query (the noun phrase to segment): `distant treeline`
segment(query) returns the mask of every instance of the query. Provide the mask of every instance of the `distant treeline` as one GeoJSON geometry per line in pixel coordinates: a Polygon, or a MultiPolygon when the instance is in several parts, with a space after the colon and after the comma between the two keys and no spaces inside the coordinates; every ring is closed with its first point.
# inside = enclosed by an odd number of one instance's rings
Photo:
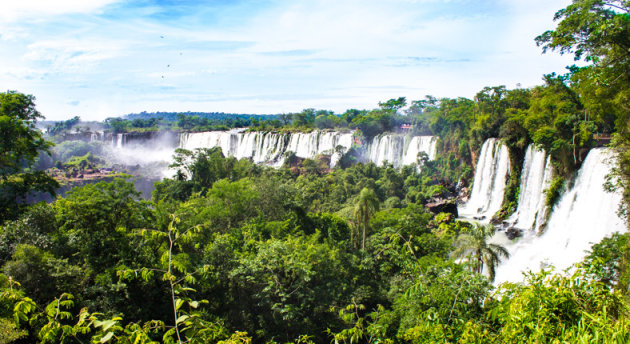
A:
{"type": "Polygon", "coordinates": [[[193,112],[189,111],[185,112],[148,112],[144,111],[139,113],[133,113],[122,116],[123,119],[131,120],[142,119],[144,120],[149,119],[161,119],[167,121],[178,121],[178,115],[195,116],[203,119],[222,120],[235,120],[242,119],[247,120],[251,118],[255,118],[261,120],[275,119],[280,115],[274,114],[239,114],[219,112],[193,112]]]}

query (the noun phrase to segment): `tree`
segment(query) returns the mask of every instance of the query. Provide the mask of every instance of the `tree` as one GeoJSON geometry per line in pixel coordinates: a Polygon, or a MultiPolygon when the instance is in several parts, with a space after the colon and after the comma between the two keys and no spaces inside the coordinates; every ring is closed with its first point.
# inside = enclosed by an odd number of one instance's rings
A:
{"type": "Polygon", "coordinates": [[[349,125],[353,120],[353,119],[357,117],[363,116],[368,112],[365,110],[349,109],[341,115],[342,119],[344,119],[349,125]]]}
{"type": "Polygon", "coordinates": [[[365,249],[366,232],[367,232],[369,225],[369,221],[371,217],[379,208],[379,200],[373,190],[367,188],[363,188],[358,197],[357,202],[355,205],[354,212],[357,228],[360,228],[362,233],[362,241],[361,248],[365,249]]]}
{"type": "Polygon", "coordinates": [[[316,117],[316,113],[315,109],[311,108],[307,109],[305,109],[301,112],[299,113],[291,114],[292,121],[294,126],[299,127],[303,126],[310,127],[314,121],[316,117]]]}
{"type": "MultiPolygon", "coordinates": [[[[627,51],[630,47],[630,3],[625,0],[574,0],[572,4],[556,12],[553,20],[561,20],[556,30],[550,30],[535,38],[537,45],[543,47],[543,52],[550,50],[559,50],[561,54],[568,53],[573,53],[576,60],[583,59],[598,66],[614,67],[616,65],[626,65],[630,60],[630,55],[627,51]]],[[[629,73],[626,68],[625,74],[629,73]]]]}
{"type": "Polygon", "coordinates": [[[338,249],[319,242],[319,235],[304,236],[300,235],[278,239],[274,238],[253,243],[255,248],[239,255],[238,265],[230,274],[230,286],[237,297],[229,307],[236,320],[235,327],[248,330],[260,337],[256,342],[268,342],[264,338],[276,338],[280,342],[292,342],[302,334],[314,335],[318,343],[326,342],[323,329],[336,327],[335,316],[330,310],[332,306],[348,300],[348,294],[353,290],[352,285],[354,276],[350,273],[346,256],[338,249]]]}
{"type": "Polygon", "coordinates": [[[404,97],[400,97],[397,99],[389,99],[388,101],[384,102],[379,102],[379,107],[384,110],[390,111],[394,113],[396,112],[407,104],[406,102],[406,98],[404,97]]]}
{"type": "Polygon", "coordinates": [[[555,274],[548,270],[526,274],[524,283],[504,283],[495,295],[500,296],[488,312],[488,318],[499,330],[497,343],[627,343],[630,339],[626,317],[627,307],[618,294],[610,290],[608,286],[588,277],[583,269],[578,268],[569,275],[555,274]]]}
{"type": "MultiPolygon", "coordinates": [[[[585,99],[585,116],[599,117],[604,123],[614,121],[617,130],[613,144],[617,152],[617,167],[613,173],[617,179],[617,186],[623,190],[624,200],[623,211],[627,212],[630,207],[630,127],[627,123],[630,119],[630,51],[630,2],[623,0],[574,0],[572,4],[556,13],[553,20],[560,20],[556,29],[547,31],[536,38],[537,44],[543,47],[543,51],[556,50],[562,54],[573,53],[576,60],[584,60],[590,64],[584,67],[571,67],[572,80],[585,99]]],[[[604,125],[604,128],[610,130],[610,125],[604,125]]]]}
{"type": "Polygon", "coordinates": [[[136,253],[129,248],[128,230],[145,227],[154,220],[151,210],[148,203],[140,199],[140,193],[135,190],[133,183],[122,178],[118,178],[111,182],[101,182],[80,187],[75,187],[67,193],[66,197],[58,200],[54,205],[56,211],[60,232],[67,242],[68,248],[74,253],[72,259],[83,259],[94,272],[99,273],[120,262],[129,262],[137,259],[136,253]]]}
{"type": "Polygon", "coordinates": [[[288,126],[291,122],[293,114],[288,114],[284,113],[279,115],[279,118],[282,123],[283,126],[288,126]]]}
{"type": "Polygon", "coordinates": [[[499,263],[501,257],[509,258],[509,252],[502,246],[492,243],[488,243],[488,239],[494,234],[494,227],[491,225],[484,225],[474,224],[467,233],[463,233],[459,235],[455,242],[455,249],[452,254],[457,258],[463,258],[467,260],[471,267],[472,272],[483,273],[484,266],[487,269],[490,280],[494,280],[496,267],[499,263]]]}
{"type": "Polygon", "coordinates": [[[212,186],[213,183],[219,179],[228,177],[231,170],[231,165],[233,165],[233,159],[225,159],[220,147],[212,148],[199,148],[192,151],[181,149],[176,149],[173,158],[173,162],[169,167],[177,170],[177,175],[189,178],[193,185],[193,192],[204,191],[212,186]]]}
{"type": "Polygon", "coordinates": [[[55,122],[53,126],[49,126],[47,129],[47,133],[52,136],[55,135],[62,133],[64,131],[70,130],[73,126],[77,125],[80,121],[80,116],[76,116],[72,118],[65,121],[63,121],[55,122]]]}
{"type": "Polygon", "coordinates": [[[127,131],[131,123],[130,121],[119,118],[109,118],[105,120],[107,124],[111,129],[113,133],[122,133],[127,131]]]}
{"type": "Polygon", "coordinates": [[[32,167],[41,151],[49,152],[52,143],[44,140],[41,132],[35,128],[35,124],[38,119],[43,117],[35,108],[35,98],[31,95],[26,95],[13,91],[0,93],[0,223],[7,219],[16,218],[23,210],[27,195],[31,192],[36,191],[47,192],[54,196],[55,189],[59,186],[57,182],[42,171],[32,171],[32,167]]]}

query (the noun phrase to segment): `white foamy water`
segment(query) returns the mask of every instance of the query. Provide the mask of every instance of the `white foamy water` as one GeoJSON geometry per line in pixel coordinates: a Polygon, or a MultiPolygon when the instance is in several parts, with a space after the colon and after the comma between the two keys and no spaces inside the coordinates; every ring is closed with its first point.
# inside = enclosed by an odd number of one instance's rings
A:
{"type": "Polygon", "coordinates": [[[524,160],[521,176],[521,182],[517,209],[508,220],[511,226],[524,230],[528,230],[533,229],[537,230],[544,224],[546,212],[545,205],[545,192],[551,182],[552,174],[552,168],[550,159],[543,150],[537,149],[531,144],[527,149],[524,160]]]}
{"type": "Polygon", "coordinates": [[[112,146],[115,148],[122,148],[124,144],[125,134],[123,133],[119,133],[112,137],[112,146]]]}
{"type": "Polygon", "coordinates": [[[462,206],[458,208],[459,216],[466,218],[473,218],[486,223],[490,220],[495,213],[501,209],[504,193],[508,178],[507,178],[510,166],[507,147],[494,138],[485,141],[481,150],[478,163],[476,167],[472,191],[468,202],[462,206]]]}
{"type": "MultiPolygon", "coordinates": [[[[320,154],[331,155],[331,166],[335,166],[341,156],[349,150],[353,142],[352,132],[323,131],[317,131],[309,133],[288,133],[284,134],[276,133],[229,131],[212,131],[214,132],[184,133],[180,135],[180,147],[187,149],[220,147],[225,156],[232,156],[238,159],[245,158],[250,158],[256,163],[261,163],[280,167],[284,161],[285,153],[291,151],[301,158],[313,158],[320,154]]],[[[435,159],[437,138],[430,136],[410,136],[395,134],[376,136],[372,141],[367,144],[365,161],[370,161],[382,166],[386,161],[392,163],[396,168],[417,162],[419,152],[426,152],[430,159],[435,159]]]]}
{"type": "Polygon", "coordinates": [[[504,246],[509,250],[511,257],[499,265],[496,272],[495,285],[506,281],[517,282],[523,279],[522,272],[530,270],[535,272],[546,266],[552,265],[560,270],[565,269],[584,258],[591,245],[616,232],[624,231],[626,227],[624,221],[616,214],[622,196],[618,193],[609,193],[604,190],[603,185],[610,168],[608,160],[612,154],[609,150],[602,148],[591,149],[579,171],[574,184],[572,188],[564,193],[552,212],[544,233],[538,237],[535,231],[525,231],[524,236],[513,243],[508,243],[504,246]]]}
{"type": "Polygon", "coordinates": [[[187,149],[220,147],[225,156],[232,156],[238,159],[250,158],[256,163],[262,163],[277,166],[282,165],[285,153],[291,151],[301,158],[313,158],[320,154],[331,155],[331,167],[337,163],[341,155],[346,152],[352,146],[352,132],[323,132],[317,131],[309,133],[290,133],[286,134],[257,132],[223,131],[211,131],[213,132],[183,133],[180,137],[180,147],[187,149]]]}
{"type": "Polygon", "coordinates": [[[408,165],[417,163],[419,153],[423,152],[427,154],[430,160],[434,160],[436,153],[436,148],[437,138],[433,136],[410,136],[394,134],[386,134],[377,136],[368,144],[367,155],[368,160],[380,166],[387,162],[391,163],[395,168],[399,168],[404,165],[408,165]]]}

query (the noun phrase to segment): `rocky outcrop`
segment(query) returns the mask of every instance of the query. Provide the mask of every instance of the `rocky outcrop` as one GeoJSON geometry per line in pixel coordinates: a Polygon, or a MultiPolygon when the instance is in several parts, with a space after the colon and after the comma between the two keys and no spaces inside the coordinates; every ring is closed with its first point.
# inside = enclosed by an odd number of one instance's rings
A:
{"type": "Polygon", "coordinates": [[[433,200],[425,205],[425,207],[435,214],[442,213],[448,213],[452,214],[456,217],[458,217],[457,202],[453,199],[436,199],[438,200],[433,200]]]}

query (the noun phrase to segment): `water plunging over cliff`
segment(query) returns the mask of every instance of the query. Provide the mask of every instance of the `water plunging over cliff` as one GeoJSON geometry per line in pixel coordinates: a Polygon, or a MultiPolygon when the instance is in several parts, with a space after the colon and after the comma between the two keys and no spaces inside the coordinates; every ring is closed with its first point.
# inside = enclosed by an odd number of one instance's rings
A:
{"type": "Polygon", "coordinates": [[[122,148],[125,142],[125,134],[123,133],[119,133],[112,137],[112,144],[114,148],[122,148]],[[114,140],[115,138],[115,142],[114,140]]]}
{"type": "Polygon", "coordinates": [[[462,206],[458,208],[459,215],[466,218],[473,218],[487,223],[497,211],[501,208],[509,170],[509,157],[507,147],[494,138],[485,141],[482,147],[476,168],[472,191],[468,202],[462,206]]]}
{"type": "Polygon", "coordinates": [[[585,255],[590,246],[613,233],[625,230],[625,223],[616,213],[622,197],[619,193],[607,193],[603,187],[606,175],[610,172],[610,166],[607,162],[611,155],[609,150],[602,148],[597,148],[590,151],[578,173],[573,187],[564,194],[552,211],[544,233],[538,237],[535,231],[526,231],[524,237],[513,243],[504,244],[510,253],[511,257],[499,265],[496,272],[495,284],[507,281],[517,282],[522,280],[522,272],[529,270],[536,271],[551,264],[558,269],[564,269],[581,260],[585,255]]]}
{"type": "Polygon", "coordinates": [[[508,220],[509,225],[522,230],[538,229],[544,224],[546,215],[545,198],[545,191],[549,186],[552,175],[552,171],[550,157],[545,152],[530,145],[527,149],[524,160],[521,176],[521,182],[517,209],[508,220]]]}
{"type": "MultiPolygon", "coordinates": [[[[250,158],[256,163],[263,163],[275,166],[282,165],[285,153],[291,151],[301,158],[313,158],[319,154],[331,155],[331,166],[335,165],[343,153],[349,150],[353,142],[352,132],[318,131],[307,133],[287,133],[243,132],[241,130],[193,133],[182,133],[180,139],[180,147],[187,149],[220,147],[225,156],[232,156],[238,159],[245,158],[250,158]]],[[[432,136],[409,136],[394,134],[377,136],[367,144],[365,161],[370,161],[380,165],[387,161],[393,164],[396,168],[409,164],[417,162],[418,153],[425,152],[432,160],[435,156],[436,138],[432,136]]]]}
{"type": "Polygon", "coordinates": [[[380,135],[376,137],[368,144],[367,155],[368,160],[378,165],[383,165],[386,161],[390,163],[396,168],[406,165],[417,163],[418,155],[421,152],[425,152],[428,156],[430,160],[434,160],[436,153],[436,146],[437,138],[433,136],[405,136],[388,134],[386,135],[380,135]]]}
{"type": "Polygon", "coordinates": [[[352,146],[352,132],[327,132],[295,133],[286,134],[258,132],[242,132],[238,130],[220,131],[194,133],[182,133],[180,140],[180,147],[187,149],[220,147],[225,156],[232,156],[238,159],[245,158],[250,158],[256,163],[264,163],[276,166],[282,165],[285,153],[291,151],[301,158],[313,158],[319,154],[326,154],[331,155],[331,165],[334,166],[339,159],[341,154],[345,153],[352,146]]]}

